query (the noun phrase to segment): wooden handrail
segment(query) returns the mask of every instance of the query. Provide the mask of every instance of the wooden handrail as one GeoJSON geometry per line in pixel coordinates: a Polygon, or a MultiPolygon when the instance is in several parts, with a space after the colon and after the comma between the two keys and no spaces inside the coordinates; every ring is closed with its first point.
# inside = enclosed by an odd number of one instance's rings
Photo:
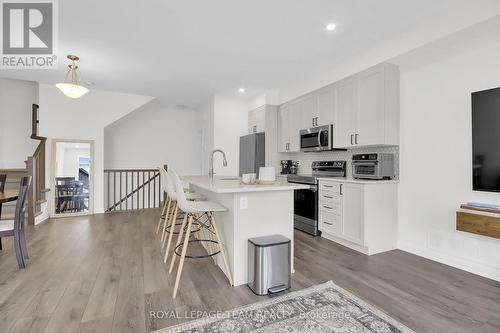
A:
{"type": "Polygon", "coordinates": [[[32,176],[32,182],[29,189],[28,204],[28,220],[30,224],[34,224],[35,220],[36,209],[37,203],[42,202],[45,198],[45,151],[47,138],[38,135],[38,126],[39,122],[38,117],[39,106],[36,104],[32,104],[32,133],[30,137],[32,139],[40,141],[31,157],[29,155],[27,162],[27,167],[28,175],[32,176]]]}

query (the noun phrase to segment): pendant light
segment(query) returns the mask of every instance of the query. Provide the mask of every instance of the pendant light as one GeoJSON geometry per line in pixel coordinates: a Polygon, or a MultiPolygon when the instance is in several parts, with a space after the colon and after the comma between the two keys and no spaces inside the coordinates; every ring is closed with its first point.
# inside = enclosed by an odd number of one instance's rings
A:
{"type": "Polygon", "coordinates": [[[75,62],[79,61],[79,57],[75,55],[68,55],[67,57],[72,63],[68,65],[69,69],[66,74],[64,82],[56,84],[56,87],[61,90],[64,95],[71,98],[79,98],[88,92],[88,89],[83,86],[79,84],[80,78],[79,80],[78,75],[79,69],[75,62]],[[68,81],[70,74],[71,76],[71,81],[68,81]]]}

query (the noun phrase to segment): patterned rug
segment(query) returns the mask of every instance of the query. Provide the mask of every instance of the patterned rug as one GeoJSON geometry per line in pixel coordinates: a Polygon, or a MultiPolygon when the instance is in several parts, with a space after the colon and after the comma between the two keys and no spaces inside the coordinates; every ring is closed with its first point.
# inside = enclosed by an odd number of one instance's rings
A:
{"type": "Polygon", "coordinates": [[[363,301],[354,295],[329,281],[323,284],[269,299],[265,301],[245,306],[232,310],[224,312],[207,313],[204,318],[157,331],[162,333],[185,332],[212,332],[223,333],[250,332],[254,333],[275,332],[315,332],[374,332],[378,333],[409,332],[414,332],[377,308],[363,301]]]}

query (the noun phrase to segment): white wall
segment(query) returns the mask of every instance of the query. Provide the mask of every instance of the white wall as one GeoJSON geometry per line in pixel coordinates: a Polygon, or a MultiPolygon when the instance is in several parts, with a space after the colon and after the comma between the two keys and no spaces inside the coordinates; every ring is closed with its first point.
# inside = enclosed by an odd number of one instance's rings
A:
{"type": "Polygon", "coordinates": [[[209,167],[209,153],[213,150],[214,140],[214,100],[210,98],[210,100],[201,105],[198,110],[201,114],[202,128],[202,166],[202,170],[201,174],[207,174],[209,167]]]}
{"type": "Polygon", "coordinates": [[[81,157],[90,157],[90,148],[88,144],[85,145],[89,148],[84,148],[58,147],[56,160],[57,166],[57,172],[56,177],[74,177],[75,179],[79,179],[79,170],[80,166],[79,159],[81,157]]]}
{"type": "Polygon", "coordinates": [[[202,133],[201,129],[202,113],[189,109],[164,106],[159,102],[154,100],[105,128],[105,145],[104,149],[105,163],[105,168],[115,169],[120,168],[154,168],[167,163],[181,175],[201,174],[202,170],[202,133]]]}
{"type": "Polygon", "coordinates": [[[47,154],[47,184],[50,184],[51,157],[52,151],[52,139],[69,139],[94,140],[94,213],[104,213],[103,198],[104,141],[104,128],[108,125],[150,101],[153,97],[93,90],[79,99],[72,99],[65,96],[53,85],[39,84],[40,120],[40,135],[48,137],[47,154]]]}
{"type": "Polygon", "coordinates": [[[35,151],[38,141],[30,139],[31,131],[32,104],[38,104],[38,84],[32,81],[14,80],[0,78],[0,169],[15,168],[26,168],[24,161],[35,151]]]}
{"type": "Polygon", "coordinates": [[[399,31],[390,39],[383,41],[372,47],[346,59],[332,60],[332,70],[319,73],[312,71],[306,75],[304,80],[297,82],[292,82],[288,85],[279,89],[280,104],[295,98],[377,64],[383,62],[420,47],[468,27],[482,22],[500,14],[500,0],[455,0],[453,5],[444,16],[440,14],[431,16],[423,20],[416,26],[406,31],[399,31]]]}
{"type": "Polygon", "coordinates": [[[221,155],[218,152],[214,158],[214,170],[218,175],[235,176],[239,175],[239,137],[247,134],[248,130],[248,115],[249,105],[248,100],[244,98],[219,96],[215,96],[214,101],[213,131],[214,135],[213,144],[213,149],[222,149],[226,154],[228,163],[227,167],[223,167],[221,155]]]}
{"type": "Polygon", "coordinates": [[[461,203],[469,201],[500,204],[500,193],[472,192],[471,92],[500,86],[500,17],[429,45],[397,59],[401,69],[401,131],[399,205],[399,248],[500,281],[500,240],[461,232],[455,230],[455,212],[461,203]]]}

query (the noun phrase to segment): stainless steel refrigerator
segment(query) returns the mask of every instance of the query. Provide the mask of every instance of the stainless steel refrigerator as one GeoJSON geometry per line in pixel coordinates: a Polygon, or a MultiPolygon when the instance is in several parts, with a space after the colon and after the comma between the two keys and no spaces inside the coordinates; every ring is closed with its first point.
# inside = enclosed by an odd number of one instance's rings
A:
{"type": "Polygon", "coordinates": [[[240,176],[245,173],[256,173],[258,178],[259,167],[265,167],[265,133],[256,133],[240,137],[240,146],[239,169],[239,174],[240,176]]]}

